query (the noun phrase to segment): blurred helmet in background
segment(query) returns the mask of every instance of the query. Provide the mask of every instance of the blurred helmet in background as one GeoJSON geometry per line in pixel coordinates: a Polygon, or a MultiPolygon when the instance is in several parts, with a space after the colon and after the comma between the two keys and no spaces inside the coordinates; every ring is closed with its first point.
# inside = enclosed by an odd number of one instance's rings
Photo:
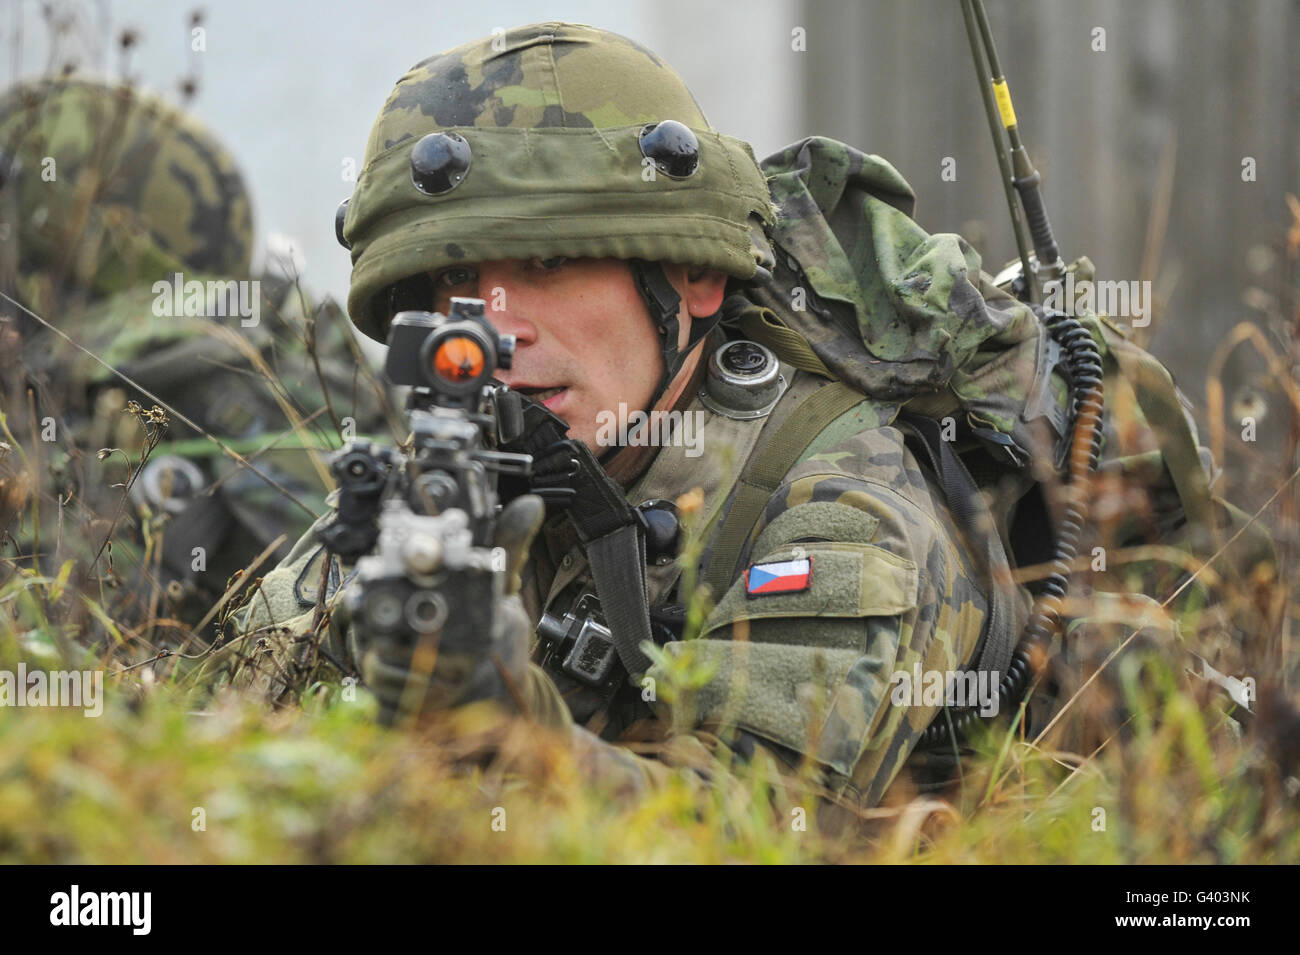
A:
{"type": "Polygon", "coordinates": [[[6,242],[12,244],[4,267],[16,270],[17,285],[26,298],[33,282],[43,279],[57,289],[76,290],[92,300],[165,278],[175,271],[241,276],[249,272],[253,231],[250,195],[230,153],[200,124],[173,105],[130,86],[101,80],[65,77],[20,84],[0,95],[0,215],[6,242]]]}

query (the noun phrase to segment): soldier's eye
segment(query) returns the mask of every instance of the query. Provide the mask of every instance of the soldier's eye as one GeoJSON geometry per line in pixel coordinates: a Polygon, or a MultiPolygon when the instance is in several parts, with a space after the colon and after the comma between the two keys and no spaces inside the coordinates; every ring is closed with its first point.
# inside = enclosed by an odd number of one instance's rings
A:
{"type": "Polygon", "coordinates": [[[436,286],[440,289],[454,289],[473,281],[475,277],[475,271],[467,267],[450,267],[439,272],[434,281],[436,286]]]}
{"type": "Polygon", "coordinates": [[[567,261],[565,257],[559,256],[544,259],[535,257],[529,260],[529,267],[545,271],[553,271],[559,268],[567,261]]]}

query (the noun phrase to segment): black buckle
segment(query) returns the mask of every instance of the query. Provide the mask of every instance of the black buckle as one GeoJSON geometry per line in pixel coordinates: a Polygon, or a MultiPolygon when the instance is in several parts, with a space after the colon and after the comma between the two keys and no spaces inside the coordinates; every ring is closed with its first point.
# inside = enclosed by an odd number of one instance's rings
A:
{"type": "Polygon", "coordinates": [[[594,687],[601,687],[609,682],[618,661],[616,645],[599,609],[599,603],[594,592],[587,590],[581,594],[571,610],[561,617],[545,612],[537,624],[537,636],[548,646],[540,663],[545,668],[558,662],[559,670],[581,683],[594,687]]]}
{"type": "Polygon", "coordinates": [[[582,621],[576,638],[571,649],[564,659],[560,669],[575,679],[593,686],[601,686],[609,677],[617,660],[616,648],[610,630],[602,624],[589,618],[582,621]]]}

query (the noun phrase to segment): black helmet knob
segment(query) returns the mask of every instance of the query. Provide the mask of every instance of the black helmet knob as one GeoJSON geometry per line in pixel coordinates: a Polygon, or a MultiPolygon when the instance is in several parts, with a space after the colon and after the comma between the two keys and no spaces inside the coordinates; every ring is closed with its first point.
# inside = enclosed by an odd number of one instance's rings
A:
{"type": "Polygon", "coordinates": [[[640,148],[643,156],[651,159],[659,171],[673,179],[684,179],[689,177],[698,169],[699,155],[699,144],[695,133],[687,126],[677,121],[667,120],[643,127],[639,137],[640,148]]]}
{"type": "Polygon", "coordinates": [[[350,201],[350,197],[343,200],[337,208],[335,216],[335,227],[336,237],[340,245],[346,249],[351,249],[351,243],[345,238],[344,231],[344,224],[346,211],[350,201]]]}
{"type": "Polygon", "coordinates": [[[428,195],[435,196],[445,194],[461,183],[467,174],[471,161],[471,151],[469,143],[459,134],[448,132],[437,132],[425,135],[413,147],[410,158],[412,180],[417,189],[428,195]]]}

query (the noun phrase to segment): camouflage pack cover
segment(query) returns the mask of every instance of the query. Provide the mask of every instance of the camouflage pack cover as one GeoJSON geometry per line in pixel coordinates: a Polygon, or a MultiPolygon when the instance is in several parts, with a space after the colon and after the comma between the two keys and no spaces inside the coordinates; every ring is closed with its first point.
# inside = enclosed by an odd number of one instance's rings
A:
{"type": "Polygon", "coordinates": [[[812,137],[787,147],[761,163],[780,214],[772,234],[777,260],[772,285],[746,287],[743,297],[758,308],[733,311],[731,321],[785,353],[794,342],[807,342],[816,357],[816,371],[844,382],[867,396],[892,403],[963,385],[963,373],[1011,345],[1037,336],[1038,322],[1029,308],[1004,296],[990,303],[981,294],[980,256],[956,234],[928,234],[911,218],[916,200],[910,186],[887,161],[831,139],[812,137]]]}
{"type": "Polygon", "coordinates": [[[396,280],[457,263],[552,256],[637,258],[712,267],[743,280],[771,258],[761,232],[774,220],[767,187],[748,144],[713,131],[683,81],[654,53],[624,37],[580,25],[544,22],[451,49],[419,63],[400,79],[371,130],[364,165],[343,224],[354,264],[348,311],[361,331],[382,341],[386,330],[375,306],[376,294],[396,280]],[[469,141],[473,159],[464,181],[443,196],[425,195],[412,184],[411,149],[426,134],[452,129],[469,141]],[[638,137],[645,125],[665,120],[681,121],[698,135],[699,169],[687,179],[645,175],[638,137]]]}
{"type": "MultiPolygon", "coordinates": [[[[99,298],[181,270],[242,277],[249,272],[253,230],[251,205],[246,186],[229,153],[201,124],[177,108],[134,87],[98,80],[62,76],[16,86],[0,97],[0,150],[3,154],[3,215],[19,241],[19,275],[28,279],[38,274],[58,285],[68,284],[99,298]]],[[[49,289],[23,290],[32,307],[48,306],[49,289]]]]}

